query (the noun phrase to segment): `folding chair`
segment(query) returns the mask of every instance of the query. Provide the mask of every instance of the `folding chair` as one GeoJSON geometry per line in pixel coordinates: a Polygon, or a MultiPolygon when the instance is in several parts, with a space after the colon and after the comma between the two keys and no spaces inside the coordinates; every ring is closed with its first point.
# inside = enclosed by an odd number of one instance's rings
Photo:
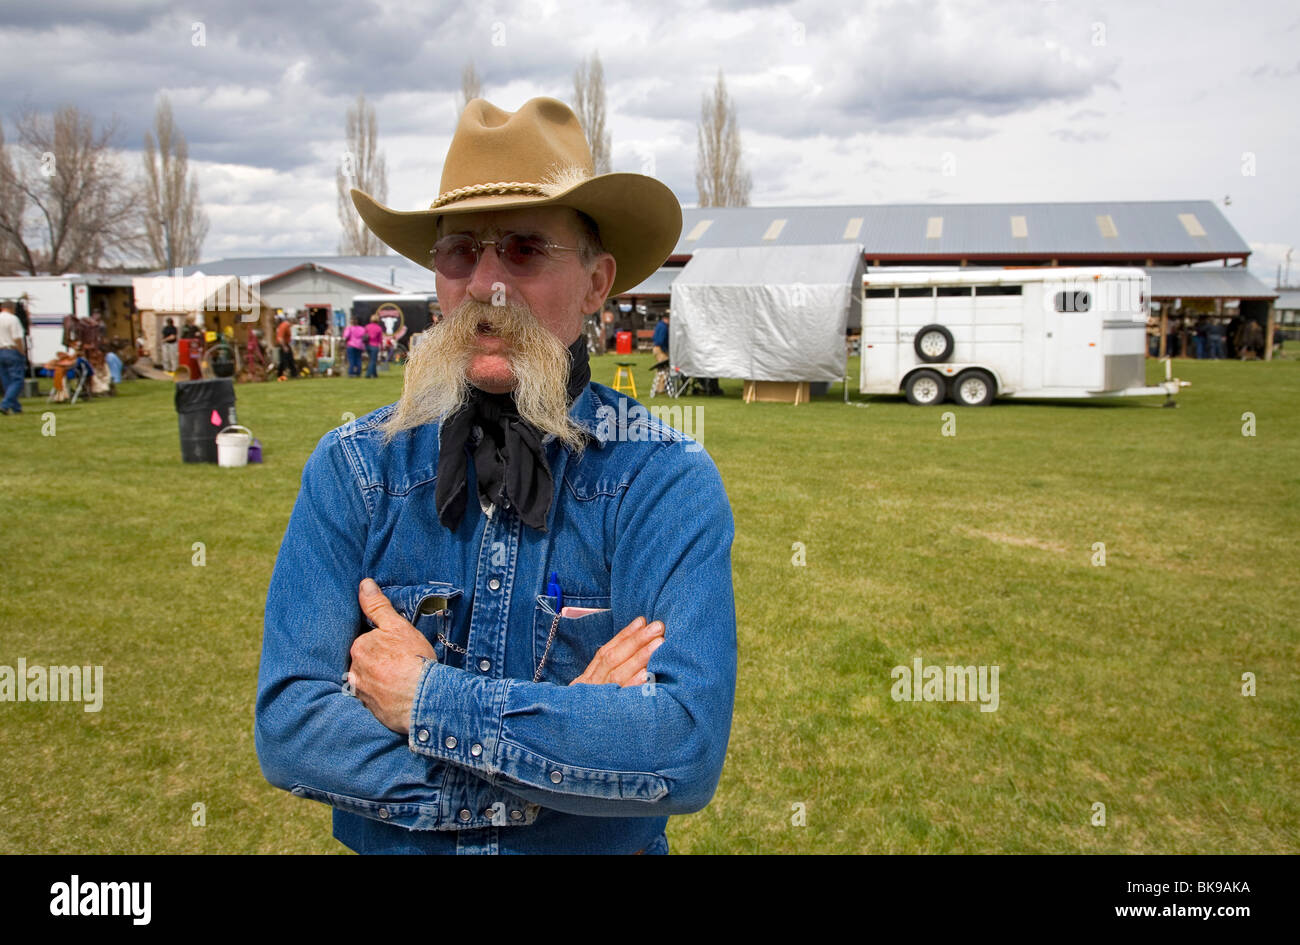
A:
{"type": "Polygon", "coordinates": [[[66,402],[75,404],[84,391],[86,383],[94,374],[93,368],[88,360],[79,355],[74,362],[68,366],[64,373],[61,386],[56,382],[52,388],[47,401],[53,403],[59,403],[66,402]]]}

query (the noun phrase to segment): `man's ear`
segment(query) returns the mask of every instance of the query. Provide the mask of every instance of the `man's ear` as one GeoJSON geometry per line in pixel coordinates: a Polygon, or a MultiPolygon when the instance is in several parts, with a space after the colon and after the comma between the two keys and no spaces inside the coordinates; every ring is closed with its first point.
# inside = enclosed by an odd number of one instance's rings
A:
{"type": "Polygon", "coordinates": [[[582,312],[599,312],[607,298],[616,276],[616,261],[610,253],[603,253],[593,262],[587,294],[583,300],[582,312]]]}

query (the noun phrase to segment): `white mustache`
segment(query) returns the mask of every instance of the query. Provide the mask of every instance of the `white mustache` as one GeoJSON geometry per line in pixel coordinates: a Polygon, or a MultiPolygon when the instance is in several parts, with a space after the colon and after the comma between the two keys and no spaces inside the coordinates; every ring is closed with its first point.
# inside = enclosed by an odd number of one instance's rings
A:
{"type": "Polygon", "coordinates": [[[578,452],[585,444],[585,432],[568,415],[567,383],[570,358],[566,347],[539,323],[526,306],[518,304],[498,306],[467,299],[435,326],[430,328],[408,360],[402,396],[383,429],[389,440],[400,431],[444,419],[467,402],[473,389],[466,373],[477,349],[480,325],[488,323],[492,335],[503,339],[510,349],[510,366],[517,382],[512,392],[520,417],[545,433],[550,433],[578,452]]]}

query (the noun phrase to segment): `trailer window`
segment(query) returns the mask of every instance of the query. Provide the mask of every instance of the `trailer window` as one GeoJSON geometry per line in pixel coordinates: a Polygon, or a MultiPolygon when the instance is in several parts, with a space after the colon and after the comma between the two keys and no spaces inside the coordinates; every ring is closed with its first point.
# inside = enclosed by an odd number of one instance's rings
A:
{"type": "Polygon", "coordinates": [[[1086,291],[1068,291],[1056,293],[1055,298],[1055,311],[1060,312],[1082,313],[1090,311],[1090,293],[1086,291]]]}
{"type": "Polygon", "coordinates": [[[1022,295],[1022,286],[1018,284],[1013,285],[979,285],[975,286],[975,296],[1018,296],[1022,295]]]}
{"type": "Polygon", "coordinates": [[[908,288],[899,288],[899,298],[908,298],[933,297],[934,289],[930,287],[912,287],[908,288]]]}
{"type": "Polygon", "coordinates": [[[867,299],[876,298],[889,298],[891,299],[895,297],[895,288],[877,288],[875,289],[867,289],[865,295],[867,299]]]}
{"type": "Polygon", "coordinates": [[[937,295],[941,297],[969,297],[971,294],[971,286],[941,286],[937,288],[937,295]]]}

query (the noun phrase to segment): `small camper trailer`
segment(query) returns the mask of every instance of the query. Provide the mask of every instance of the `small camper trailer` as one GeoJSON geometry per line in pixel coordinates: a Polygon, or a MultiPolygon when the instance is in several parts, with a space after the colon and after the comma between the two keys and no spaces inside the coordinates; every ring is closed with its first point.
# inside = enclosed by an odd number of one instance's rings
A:
{"type": "Polygon", "coordinates": [[[995,398],[1092,398],[1163,395],[1171,399],[1185,383],[1171,378],[1153,387],[1146,384],[1146,326],[1149,313],[1149,280],[1141,268],[1097,268],[973,269],[934,271],[870,271],[863,281],[860,389],[863,394],[904,394],[913,405],[938,404],[948,399],[965,406],[987,405],[995,398]]]}

